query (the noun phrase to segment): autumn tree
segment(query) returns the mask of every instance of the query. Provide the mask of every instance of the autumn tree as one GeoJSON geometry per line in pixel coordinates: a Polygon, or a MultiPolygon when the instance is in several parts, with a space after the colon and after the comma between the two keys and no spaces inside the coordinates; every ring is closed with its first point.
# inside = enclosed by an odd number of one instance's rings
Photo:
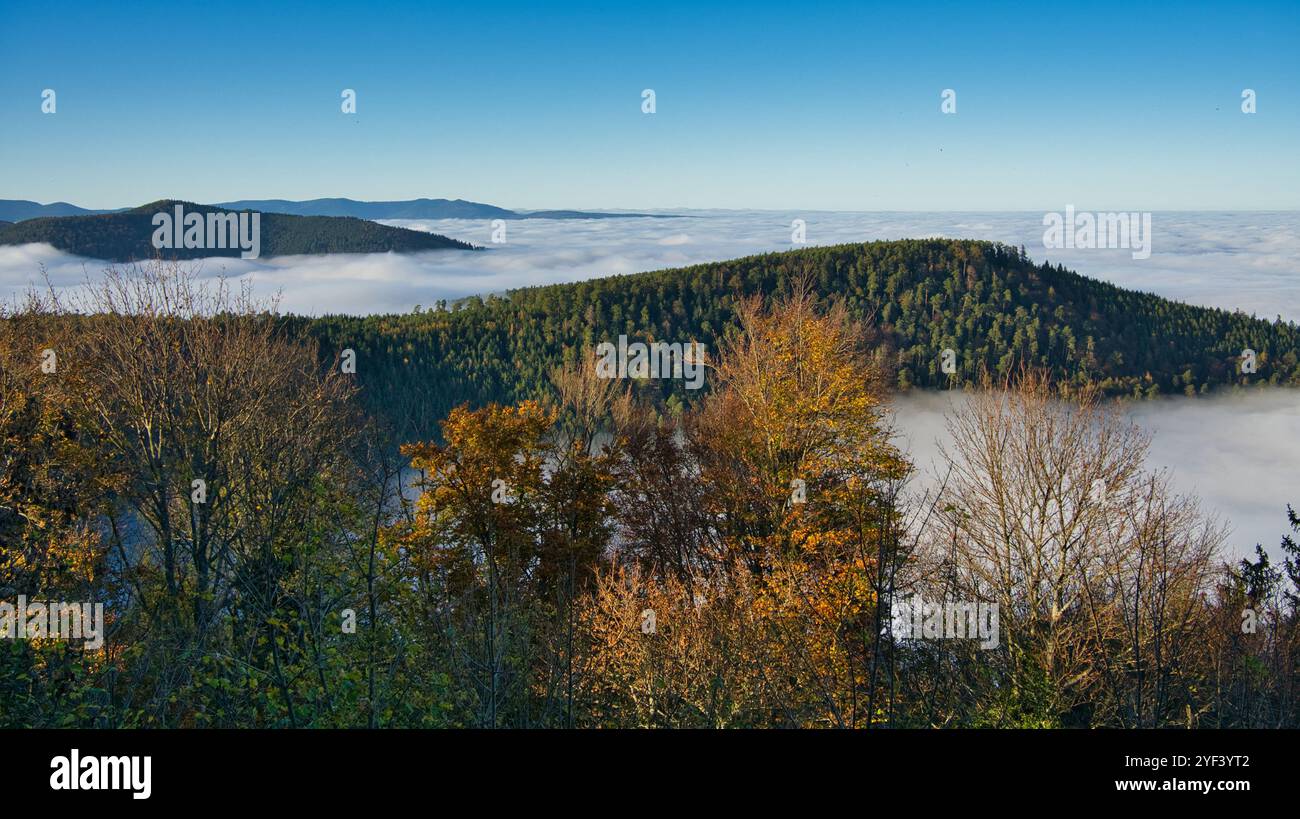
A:
{"type": "Polygon", "coordinates": [[[949,415],[946,460],[951,473],[939,529],[933,541],[934,576],[947,582],[946,594],[998,604],[1002,647],[979,660],[994,672],[966,700],[976,702],[992,725],[1049,725],[1091,722],[1096,710],[1115,709],[1108,717],[1141,724],[1164,718],[1171,701],[1170,670],[1192,639],[1197,595],[1207,587],[1212,556],[1223,533],[1200,515],[1192,502],[1172,495],[1164,478],[1143,470],[1148,438],[1091,388],[1070,392],[1057,387],[1040,371],[1023,371],[973,394],[949,415]]]}
{"type": "MultiPolygon", "coordinates": [[[[104,469],[94,453],[94,436],[74,423],[72,410],[78,383],[70,374],[72,324],[48,298],[34,294],[19,304],[0,308],[0,599],[13,606],[21,595],[35,601],[90,600],[105,581],[106,545],[92,521],[100,506],[95,486],[104,469]]],[[[58,726],[93,715],[97,703],[91,680],[104,666],[104,652],[91,653],[54,641],[0,639],[0,726],[58,726]]]]}
{"type": "Polygon", "coordinates": [[[352,387],[338,370],[323,371],[314,345],[287,336],[274,317],[274,304],[254,301],[247,289],[233,293],[223,281],[200,281],[194,268],[157,263],[110,271],[71,296],[60,308],[74,324],[65,365],[77,386],[73,408],[77,424],[94,435],[96,455],[105,465],[98,490],[105,500],[102,523],[132,601],[121,611],[136,631],[134,672],[155,675],[138,703],[152,720],[183,708],[181,692],[236,675],[262,719],[298,725],[303,696],[297,683],[318,679],[299,670],[312,662],[311,636],[320,636],[320,612],[308,616],[292,587],[312,563],[332,557],[339,542],[324,535],[333,516],[327,506],[344,484],[346,443],[354,422],[348,408],[352,387]]]}
{"type": "MultiPolygon", "coordinates": [[[[819,306],[807,282],[796,283],[789,294],[770,305],[751,299],[738,307],[739,329],[710,362],[711,391],[698,410],[671,421],[647,409],[620,429],[628,464],[618,491],[620,577],[634,578],[651,598],[670,588],[681,600],[668,607],[674,644],[713,652],[711,679],[725,681],[728,710],[761,724],[854,726],[869,722],[870,655],[876,648],[880,577],[875,570],[899,523],[892,503],[909,467],[888,440],[880,380],[874,373],[862,326],[850,320],[842,305],[819,306]],[[741,639],[734,630],[741,623],[752,623],[741,639]],[[705,630],[688,638],[683,630],[705,630]]],[[[635,613],[604,578],[601,590],[606,613],[619,601],[618,623],[635,613]]],[[[718,720],[717,708],[697,708],[693,718],[718,720]]]]}

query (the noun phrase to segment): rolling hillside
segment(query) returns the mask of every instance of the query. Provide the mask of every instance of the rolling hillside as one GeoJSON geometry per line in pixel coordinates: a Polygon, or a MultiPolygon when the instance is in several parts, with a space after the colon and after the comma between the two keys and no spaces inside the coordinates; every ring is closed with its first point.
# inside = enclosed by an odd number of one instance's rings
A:
{"type": "MultiPolygon", "coordinates": [[[[9,225],[0,225],[0,245],[42,242],[69,253],[109,261],[122,262],[152,258],[160,254],[169,260],[241,255],[239,249],[155,249],[152,244],[154,215],[161,212],[172,213],[177,204],[183,205],[185,212],[211,213],[231,211],[218,207],[163,200],[126,211],[97,215],[35,218],[9,225]]],[[[407,252],[443,249],[473,249],[473,245],[440,235],[388,226],[354,217],[303,216],[263,213],[261,217],[261,257],[331,253],[407,252]]]]}
{"type": "MultiPolygon", "coordinates": [[[[358,377],[373,408],[426,437],[450,408],[461,403],[512,402],[542,394],[551,367],[598,343],[626,333],[632,340],[700,341],[716,350],[717,340],[734,327],[733,307],[737,296],[778,292],[794,276],[811,275],[821,295],[841,298],[875,329],[874,353],[897,388],[951,388],[976,378],[983,367],[1000,374],[1023,362],[1049,368],[1058,379],[1099,384],[1108,394],[1142,397],[1170,394],[1198,394],[1231,385],[1300,384],[1300,329],[1296,325],[1183,304],[1093,280],[1057,266],[1035,264],[1019,249],[988,242],[949,240],[906,240],[812,248],[687,267],[511,291],[506,298],[466,299],[451,310],[437,308],[406,315],[293,319],[321,339],[323,357],[349,346],[358,352],[358,377]],[[1257,372],[1239,373],[1239,358],[1246,347],[1257,352],[1257,372]],[[939,354],[947,347],[956,352],[956,374],[942,373],[939,354]]],[[[692,399],[677,381],[641,385],[660,392],[671,405],[692,399]]]]}

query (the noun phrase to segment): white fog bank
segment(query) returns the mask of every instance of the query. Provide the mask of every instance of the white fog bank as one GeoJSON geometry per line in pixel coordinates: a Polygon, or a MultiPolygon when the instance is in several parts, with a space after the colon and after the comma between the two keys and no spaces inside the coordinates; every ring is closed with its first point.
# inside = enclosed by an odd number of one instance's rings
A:
{"type": "MultiPolygon", "coordinates": [[[[1300,390],[1273,389],[1195,398],[1175,397],[1124,404],[1126,414],[1152,436],[1147,465],[1149,469],[1169,468],[1177,491],[1200,498],[1204,511],[1215,513],[1232,526],[1225,558],[1253,555],[1255,543],[1261,543],[1276,559],[1280,538],[1287,532],[1286,505],[1300,506],[1300,390]]],[[[909,453],[917,469],[917,486],[932,485],[943,464],[939,444],[948,440],[943,415],[964,399],[962,392],[911,392],[893,398],[893,418],[899,433],[897,444],[909,453]]]]}

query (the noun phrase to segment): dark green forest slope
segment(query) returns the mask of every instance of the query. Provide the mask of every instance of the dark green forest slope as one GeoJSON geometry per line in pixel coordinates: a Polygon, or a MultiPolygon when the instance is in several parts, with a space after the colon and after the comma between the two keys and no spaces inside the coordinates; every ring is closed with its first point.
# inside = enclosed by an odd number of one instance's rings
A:
{"type": "MultiPolygon", "coordinates": [[[[455,306],[403,315],[293,319],[318,338],[328,359],[347,347],[357,351],[357,375],[372,409],[398,422],[404,433],[426,437],[436,434],[435,423],[458,403],[516,402],[545,392],[550,368],[601,342],[627,333],[630,340],[701,341],[711,350],[734,325],[733,307],[739,296],[777,292],[793,279],[807,274],[823,297],[840,297],[875,330],[876,355],[897,387],[957,387],[979,376],[982,366],[999,375],[1022,363],[1049,368],[1058,380],[1099,383],[1109,395],[1199,394],[1224,385],[1300,384],[1300,327],[1221,310],[1191,306],[1097,281],[1056,266],[1034,264],[1021,249],[986,242],[951,240],[905,240],[804,249],[687,267],[511,291],[506,298],[469,299],[455,306]],[[943,374],[939,356],[946,347],[956,352],[956,375],[943,374]],[[1246,348],[1256,351],[1256,373],[1240,373],[1240,356],[1246,348]]],[[[679,382],[647,382],[641,388],[662,390],[671,407],[691,398],[679,382]]]]}
{"type": "MultiPolygon", "coordinates": [[[[153,216],[160,212],[173,213],[177,204],[183,205],[185,214],[227,212],[218,207],[163,200],[122,212],[85,216],[43,217],[0,226],[0,245],[44,242],[66,252],[90,258],[121,262],[154,258],[160,254],[166,259],[189,259],[220,256],[240,256],[240,249],[179,249],[155,250],[151,243],[154,233],[153,216]]],[[[472,245],[440,235],[384,225],[352,217],[305,216],[264,213],[260,216],[261,235],[260,257],[327,253],[408,252],[441,249],[472,249],[472,245]]]]}

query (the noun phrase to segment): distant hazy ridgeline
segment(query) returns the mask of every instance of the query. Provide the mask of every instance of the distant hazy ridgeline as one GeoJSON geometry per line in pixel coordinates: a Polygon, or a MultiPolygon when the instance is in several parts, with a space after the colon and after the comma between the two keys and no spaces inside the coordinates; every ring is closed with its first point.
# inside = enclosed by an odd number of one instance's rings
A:
{"type": "MultiPolygon", "coordinates": [[[[346,216],[374,220],[399,219],[555,219],[673,218],[667,215],[624,212],[591,212],[567,209],[519,211],[461,199],[426,198],[390,201],[362,201],[345,198],[319,198],[310,200],[253,199],[214,203],[213,207],[229,210],[251,210],[260,212],[302,216],[346,216]]],[[[80,216],[127,212],[130,208],[97,210],[84,208],[64,202],[43,204],[28,200],[0,199],[0,222],[16,222],[44,217],[80,216]]]]}

